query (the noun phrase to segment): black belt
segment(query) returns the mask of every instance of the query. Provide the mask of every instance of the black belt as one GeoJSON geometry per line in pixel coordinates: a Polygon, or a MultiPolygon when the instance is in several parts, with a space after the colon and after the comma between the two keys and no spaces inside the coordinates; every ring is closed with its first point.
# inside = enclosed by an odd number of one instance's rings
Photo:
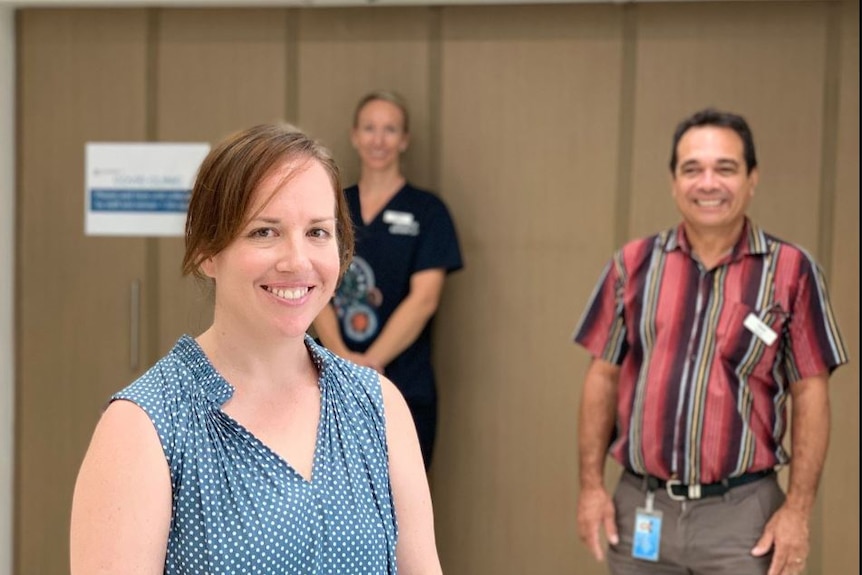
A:
{"type": "Polygon", "coordinates": [[[707,484],[684,484],[678,479],[665,480],[649,475],[645,476],[631,471],[628,472],[641,479],[645,479],[648,490],[653,491],[664,488],[672,500],[695,500],[713,496],[722,496],[733,488],[753,482],[771,475],[775,473],[774,469],[763,470],[725,479],[719,482],[707,484]]]}

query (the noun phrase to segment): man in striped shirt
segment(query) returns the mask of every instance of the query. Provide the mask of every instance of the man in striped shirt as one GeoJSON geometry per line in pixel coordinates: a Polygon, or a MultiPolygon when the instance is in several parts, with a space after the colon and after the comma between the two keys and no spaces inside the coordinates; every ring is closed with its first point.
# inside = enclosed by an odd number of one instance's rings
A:
{"type": "Polygon", "coordinates": [[[573,337],[593,355],[583,387],[579,423],[580,491],[578,506],[579,534],[599,561],[605,557],[599,535],[603,528],[610,543],[608,558],[612,574],[659,574],[796,575],[803,570],[809,551],[808,524],[829,440],[828,376],[848,359],[829,301],[822,271],[807,252],[764,232],[745,216],[759,178],[753,138],[745,119],[737,115],[706,108],[681,122],[674,135],[670,165],[673,196],[683,219],[678,227],[626,244],[607,264],[573,337]],[[626,469],[612,498],[603,486],[604,460],[608,452],[626,469]],[[786,497],[776,480],[774,468],[790,463],[790,479],[786,497]],[[791,456],[783,448],[788,406],[792,407],[791,456]]]}

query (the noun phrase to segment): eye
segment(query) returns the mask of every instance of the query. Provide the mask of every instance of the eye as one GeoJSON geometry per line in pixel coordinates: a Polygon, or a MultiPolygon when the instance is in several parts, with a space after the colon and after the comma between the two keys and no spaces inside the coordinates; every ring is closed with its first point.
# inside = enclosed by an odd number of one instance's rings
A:
{"type": "Polygon", "coordinates": [[[326,228],[320,227],[316,227],[311,229],[308,233],[309,236],[316,239],[328,239],[332,236],[332,232],[326,228]]]}
{"type": "Polygon", "coordinates": [[[256,228],[250,231],[248,235],[251,238],[270,238],[276,236],[276,229],[268,227],[264,227],[262,228],[256,228]]]}

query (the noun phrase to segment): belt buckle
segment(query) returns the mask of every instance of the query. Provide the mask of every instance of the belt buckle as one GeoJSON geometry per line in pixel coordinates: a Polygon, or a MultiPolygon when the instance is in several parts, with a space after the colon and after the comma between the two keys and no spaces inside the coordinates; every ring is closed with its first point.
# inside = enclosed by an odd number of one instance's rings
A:
{"type": "Polygon", "coordinates": [[[697,484],[687,485],[687,495],[676,495],[673,491],[673,487],[677,485],[683,485],[680,479],[668,479],[665,486],[668,495],[670,499],[677,501],[695,500],[701,498],[701,485],[697,484]]]}

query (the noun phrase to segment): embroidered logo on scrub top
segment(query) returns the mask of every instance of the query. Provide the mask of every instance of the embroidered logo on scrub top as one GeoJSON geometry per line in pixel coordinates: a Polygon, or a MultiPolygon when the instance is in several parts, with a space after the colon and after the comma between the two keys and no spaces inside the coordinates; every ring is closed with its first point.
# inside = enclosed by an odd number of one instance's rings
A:
{"type": "Polygon", "coordinates": [[[397,235],[403,235],[418,236],[420,228],[419,223],[415,221],[413,213],[391,210],[385,210],[382,216],[383,223],[390,224],[389,229],[390,234],[397,235]]]}

